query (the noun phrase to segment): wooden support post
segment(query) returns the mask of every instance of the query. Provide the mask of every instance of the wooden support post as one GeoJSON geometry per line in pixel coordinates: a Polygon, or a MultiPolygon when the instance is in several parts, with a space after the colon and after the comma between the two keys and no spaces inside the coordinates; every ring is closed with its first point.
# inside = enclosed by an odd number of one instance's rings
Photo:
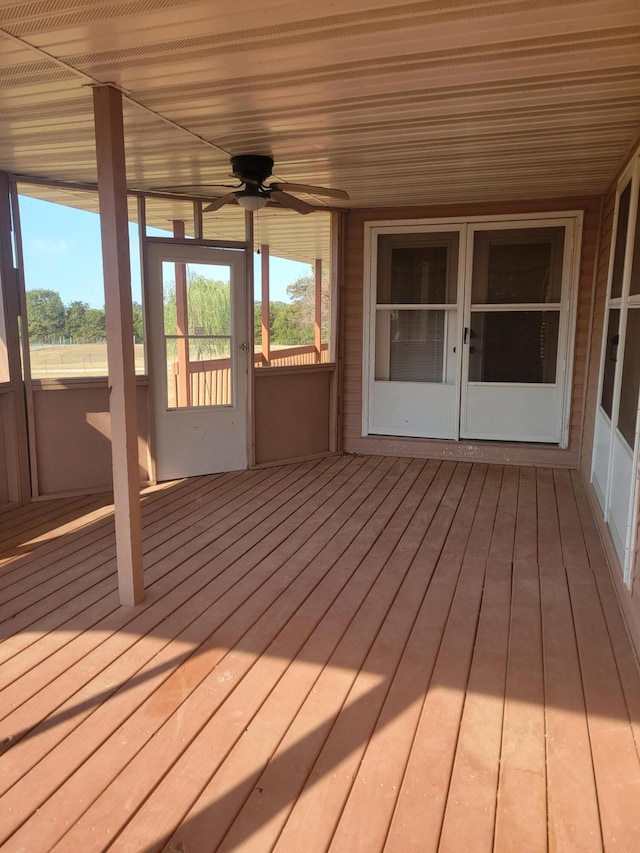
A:
{"type": "Polygon", "coordinates": [[[0,382],[5,383],[10,381],[12,376],[10,365],[14,367],[16,375],[20,376],[20,355],[17,329],[19,312],[17,274],[13,262],[11,201],[9,177],[6,173],[0,171],[0,286],[2,290],[0,305],[4,309],[0,311],[0,382]],[[14,331],[13,340],[9,341],[8,329],[14,331]]]}
{"type": "Polygon", "coordinates": [[[270,364],[270,266],[269,244],[262,244],[261,249],[261,348],[263,364],[267,366],[270,364]]]}
{"type": "Polygon", "coordinates": [[[200,201],[194,201],[193,205],[194,219],[194,239],[199,240],[203,239],[203,203],[200,201]]]}
{"type": "MultiPolygon", "coordinates": [[[[150,311],[150,301],[149,297],[150,281],[147,253],[147,226],[146,201],[144,196],[138,196],[137,201],[138,233],[139,252],[141,265],[142,300],[144,316],[144,356],[146,368],[145,372],[149,377],[154,375],[153,357],[149,343],[149,331],[152,326],[150,311]]],[[[154,452],[156,438],[154,412],[154,393],[160,393],[151,385],[148,389],[146,410],[148,421],[148,438],[145,449],[146,462],[150,480],[153,484],[157,482],[156,468],[154,452]]]]}
{"type": "MultiPolygon", "coordinates": [[[[11,382],[12,393],[5,396],[0,407],[0,428],[3,432],[4,447],[0,446],[0,454],[4,454],[9,501],[26,502],[30,496],[30,475],[26,399],[23,384],[20,348],[19,319],[25,329],[26,324],[19,298],[18,271],[13,267],[14,249],[12,243],[11,187],[8,174],[0,171],[0,288],[2,292],[0,298],[0,382],[11,382]]],[[[15,234],[15,244],[19,264],[21,257],[21,244],[17,214],[14,218],[15,234]]],[[[25,351],[25,364],[28,360],[28,351],[25,351]]]]}
{"type": "Polygon", "coordinates": [[[130,270],[127,197],[122,106],[122,94],[110,85],[95,87],[93,91],[99,200],[105,292],[105,305],[110,401],[112,458],[117,566],[120,600],[123,605],[135,605],[144,599],[144,589],[139,481],[137,412],[134,345],[130,270]]]}
{"type": "Polygon", "coordinates": [[[318,364],[322,361],[322,259],[316,259],[315,266],[315,320],[314,327],[315,359],[318,364]]]}
{"type": "MultiPolygon", "coordinates": [[[[253,257],[255,242],[254,215],[252,211],[245,211],[244,215],[245,223],[245,272],[244,285],[246,289],[246,296],[247,312],[244,325],[248,334],[249,357],[247,365],[248,375],[246,409],[246,413],[248,428],[248,466],[253,467],[256,462],[255,386],[255,286],[253,257]]],[[[241,406],[242,401],[238,401],[241,406]]]]}
{"type": "MultiPolygon", "coordinates": [[[[188,311],[186,265],[182,263],[175,263],[176,313],[176,335],[181,336],[188,336],[188,311]]],[[[187,407],[191,405],[191,379],[188,371],[189,361],[189,343],[186,337],[179,337],[177,342],[178,360],[178,398],[176,402],[178,407],[187,407]]],[[[173,234],[175,239],[185,239],[185,223],[181,220],[173,220],[173,234]]]]}

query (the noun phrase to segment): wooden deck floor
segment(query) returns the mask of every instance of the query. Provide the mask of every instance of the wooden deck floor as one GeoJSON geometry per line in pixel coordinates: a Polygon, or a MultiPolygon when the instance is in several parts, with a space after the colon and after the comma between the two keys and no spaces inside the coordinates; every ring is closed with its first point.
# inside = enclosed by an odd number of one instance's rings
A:
{"type": "Polygon", "coordinates": [[[103,499],[67,499],[13,510],[0,519],[0,746],[0,837],[3,851],[207,851],[449,851],[640,851],[640,679],[581,482],[576,472],[387,458],[343,457],[289,466],[194,479],[148,490],[143,496],[147,598],[138,608],[117,607],[111,510],[103,499]]]}

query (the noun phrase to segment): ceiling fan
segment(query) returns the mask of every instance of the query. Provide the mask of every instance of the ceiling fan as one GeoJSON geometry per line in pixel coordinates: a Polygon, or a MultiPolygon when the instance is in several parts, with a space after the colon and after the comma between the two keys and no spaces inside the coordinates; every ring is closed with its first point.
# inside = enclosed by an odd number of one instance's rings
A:
{"type": "MultiPolygon", "coordinates": [[[[226,184],[212,185],[212,188],[220,187],[228,188],[232,190],[204,208],[203,213],[216,211],[226,204],[237,203],[245,209],[255,212],[266,206],[268,202],[275,202],[280,206],[292,209],[302,214],[314,212],[315,207],[291,194],[293,192],[299,192],[331,198],[348,200],[349,196],[345,191],[305,184],[282,182],[265,183],[272,173],[274,163],[273,158],[267,155],[247,154],[231,157],[232,176],[238,179],[239,184],[235,185],[226,184]]],[[[189,187],[184,186],[164,189],[176,189],[185,190],[189,187]]],[[[200,187],[208,185],[190,185],[200,187]]]]}

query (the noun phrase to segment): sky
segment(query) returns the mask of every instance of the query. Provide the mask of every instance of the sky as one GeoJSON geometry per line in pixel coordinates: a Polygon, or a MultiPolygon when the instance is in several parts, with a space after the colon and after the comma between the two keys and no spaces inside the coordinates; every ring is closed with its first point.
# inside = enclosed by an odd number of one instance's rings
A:
{"type": "MultiPolygon", "coordinates": [[[[26,289],[50,289],[59,292],[65,305],[75,301],[83,301],[96,308],[104,307],[99,219],[99,215],[24,196],[19,197],[26,289]]],[[[287,285],[300,277],[311,273],[310,265],[278,258],[271,256],[270,287],[272,301],[289,301],[286,291],[287,285]]],[[[130,225],[130,245],[132,276],[132,300],[141,303],[140,263],[137,225],[130,225]]],[[[259,284],[260,258],[254,254],[254,270],[259,284]]],[[[168,232],[152,229],[153,236],[170,236],[168,232]]]]}

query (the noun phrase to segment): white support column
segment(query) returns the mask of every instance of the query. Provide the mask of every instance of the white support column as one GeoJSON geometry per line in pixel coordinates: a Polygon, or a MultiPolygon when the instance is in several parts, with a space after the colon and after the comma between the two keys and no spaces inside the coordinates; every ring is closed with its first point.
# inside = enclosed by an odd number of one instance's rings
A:
{"type": "Polygon", "coordinates": [[[110,399],[111,433],[117,565],[120,600],[123,605],[135,605],[144,599],[144,590],[139,482],[137,414],[129,249],[124,140],[121,92],[109,85],[93,88],[99,199],[105,291],[105,303],[110,399]]]}

